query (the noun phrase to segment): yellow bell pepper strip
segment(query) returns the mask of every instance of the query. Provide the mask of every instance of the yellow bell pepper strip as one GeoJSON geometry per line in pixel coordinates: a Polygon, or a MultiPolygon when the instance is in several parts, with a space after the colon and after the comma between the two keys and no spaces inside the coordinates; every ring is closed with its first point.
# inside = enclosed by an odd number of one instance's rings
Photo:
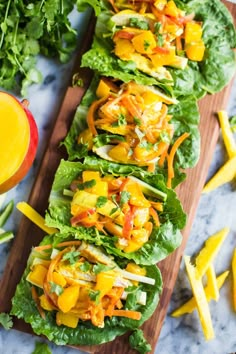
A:
{"type": "Polygon", "coordinates": [[[190,257],[185,255],[184,259],[188,276],[196,302],[200,320],[204,335],[207,341],[208,340],[215,338],[214,331],[212,324],[211,316],[206,296],[203,285],[201,279],[197,279],[197,271],[195,267],[190,263],[190,257]]]}
{"type": "Polygon", "coordinates": [[[59,231],[55,228],[49,227],[45,225],[45,221],[43,217],[32,208],[28,203],[24,202],[19,202],[16,207],[20,211],[29,219],[40,228],[48,234],[52,234],[57,232],[59,231]]]}
{"type": "Polygon", "coordinates": [[[178,138],[173,145],[167,159],[168,163],[168,174],[167,187],[170,188],[171,188],[171,182],[174,176],[174,172],[173,163],[175,154],[177,150],[182,143],[187,137],[188,139],[189,133],[186,132],[179,137],[178,138]]]}
{"type": "Polygon", "coordinates": [[[202,193],[208,193],[221,186],[226,183],[230,182],[235,177],[236,173],[236,154],[234,157],[229,159],[216,173],[211,179],[207,182],[202,191],[202,193]]]}
{"type": "Polygon", "coordinates": [[[204,246],[196,258],[195,262],[196,266],[196,275],[197,279],[201,279],[206,272],[210,265],[213,261],[217,254],[222,244],[229,232],[230,231],[228,227],[223,228],[223,229],[209,237],[206,241],[204,246]]]}
{"type": "Polygon", "coordinates": [[[225,147],[227,151],[229,158],[234,158],[232,157],[236,156],[236,144],[234,138],[234,137],[230,128],[229,119],[227,113],[227,112],[222,110],[218,112],[218,116],[222,133],[222,135],[225,147]]]}
{"type": "MultiPolygon", "coordinates": [[[[195,297],[193,297],[177,309],[170,315],[173,317],[179,317],[187,313],[191,313],[195,310],[197,306],[196,302],[195,297]]],[[[226,271],[224,272],[216,278],[216,281],[218,290],[220,290],[224,283],[229,273],[229,271],[226,271]]],[[[208,283],[204,289],[206,296],[208,302],[213,299],[212,296],[212,292],[210,287],[208,283]]]]}
{"type": "Polygon", "coordinates": [[[207,279],[207,283],[209,287],[209,291],[211,292],[211,298],[216,301],[220,300],[219,299],[219,290],[217,284],[216,276],[214,267],[212,263],[211,263],[207,269],[206,272],[207,279]]]}
{"type": "Polygon", "coordinates": [[[233,304],[235,312],[236,310],[236,249],[234,249],[234,251],[232,261],[232,266],[233,282],[233,304]]]}

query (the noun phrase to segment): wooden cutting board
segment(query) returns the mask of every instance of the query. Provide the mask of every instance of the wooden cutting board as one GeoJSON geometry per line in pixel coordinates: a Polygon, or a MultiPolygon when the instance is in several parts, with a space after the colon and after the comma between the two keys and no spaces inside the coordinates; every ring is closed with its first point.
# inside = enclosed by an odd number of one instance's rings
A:
{"type": "MultiPolygon", "coordinates": [[[[163,276],[164,289],[158,306],[152,317],[142,326],[146,338],[151,345],[154,352],[167,310],[170,299],[178,273],[181,260],[188,238],[200,197],[202,188],[205,183],[209,167],[214,151],[219,134],[219,126],[216,114],[219,110],[226,109],[232,83],[231,83],[221,92],[212,96],[207,96],[200,100],[199,105],[201,116],[200,126],[201,138],[201,155],[198,163],[196,167],[187,171],[187,178],[177,190],[178,195],[188,216],[188,221],[183,233],[183,241],[180,247],[172,254],[158,264],[163,276]]],[[[69,87],[66,92],[62,105],[54,126],[51,136],[28,201],[37,211],[43,215],[47,207],[48,199],[55,172],[62,157],[66,157],[65,151],[63,147],[59,147],[60,143],[65,137],[70,127],[76,108],[79,103],[90,80],[91,76],[91,72],[84,70],[80,70],[80,77],[82,77],[85,83],[84,89],[77,87],[69,87]]],[[[11,299],[14,295],[16,286],[19,282],[26,265],[27,259],[32,247],[38,244],[41,240],[44,234],[41,230],[26,218],[22,217],[17,236],[15,238],[0,285],[1,292],[0,305],[0,312],[9,312],[11,308],[11,299]]],[[[81,350],[93,353],[107,354],[128,353],[135,353],[129,348],[128,341],[128,333],[109,343],[97,346],[89,347],[79,347],[81,350]]],[[[14,319],[14,328],[23,332],[33,333],[30,326],[21,320],[14,319]]],[[[86,37],[86,41],[80,53],[80,56],[88,47],[89,40],[91,41],[94,23],[91,23],[87,33],[90,33],[90,39],[86,37]]],[[[236,6],[231,3],[226,3],[226,5],[231,12],[236,22],[236,6]]],[[[76,64],[78,69],[79,59],[76,64]]]]}

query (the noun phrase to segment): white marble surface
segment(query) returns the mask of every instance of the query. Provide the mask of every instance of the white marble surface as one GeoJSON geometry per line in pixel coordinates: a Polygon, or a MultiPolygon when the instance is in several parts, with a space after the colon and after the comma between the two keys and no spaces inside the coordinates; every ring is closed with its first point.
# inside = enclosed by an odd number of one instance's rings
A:
{"type": "MultiPolygon", "coordinates": [[[[204,339],[196,312],[176,319],[170,316],[171,311],[188,299],[191,293],[185,270],[182,263],[169,308],[155,352],[157,354],[175,353],[180,354],[208,354],[206,353],[217,354],[231,353],[236,351],[236,315],[232,307],[232,278],[230,274],[220,293],[219,303],[211,302],[210,307],[216,339],[206,342],[204,339]]],[[[18,201],[27,200],[48,140],[58,108],[58,104],[63,96],[70,78],[69,74],[72,62],[63,66],[39,57],[38,66],[44,75],[44,82],[40,85],[34,85],[29,88],[28,97],[30,104],[30,108],[36,120],[39,130],[39,146],[35,162],[29,173],[19,185],[7,193],[7,200],[14,199],[15,205],[18,201]]],[[[230,233],[225,241],[215,262],[215,267],[218,274],[229,268],[233,250],[236,246],[236,220],[235,215],[236,201],[235,182],[223,186],[208,195],[202,195],[185,253],[191,255],[199,250],[207,237],[226,226],[230,227],[230,233]]],[[[31,354],[37,341],[43,341],[39,338],[13,330],[7,331],[0,327],[0,353],[11,354],[31,354]]],[[[226,159],[226,153],[221,138],[219,139],[209,172],[210,177],[226,159]]],[[[11,242],[0,245],[0,277],[3,273],[12,244],[11,242]]],[[[52,350],[53,354],[80,354],[80,351],[66,347],[61,347],[48,343],[52,350]]],[[[21,216],[15,209],[6,227],[16,233],[21,216]]],[[[236,84],[235,82],[228,107],[229,116],[236,114],[236,84]]],[[[75,15],[72,19],[81,28],[81,39],[86,26],[82,25],[88,21],[88,13],[84,17],[75,15]]]]}

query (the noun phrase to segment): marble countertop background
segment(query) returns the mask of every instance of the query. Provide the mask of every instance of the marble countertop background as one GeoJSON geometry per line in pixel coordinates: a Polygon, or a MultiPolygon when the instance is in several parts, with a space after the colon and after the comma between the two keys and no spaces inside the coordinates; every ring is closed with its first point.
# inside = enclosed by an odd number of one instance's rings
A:
{"type": "MultiPolygon", "coordinates": [[[[179,318],[171,318],[170,313],[191,296],[191,290],[182,261],[179,274],[157,346],[154,354],[199,354],[228,354],[236,351],[236,314],[233,310],[232,299],[232,278],[230,274],[220,292],[220,298],[218,302],[211,301],[210,307],[215,335],[215,339],[207,342],[205,341],[196,312],[179,318]]],[[[43,72],[44,80],[41,85],[32,85],[29,89],[27,98],[30,103],[29,108],[33,114],[37,123],[39,131],[39,146],[34,164],[25,179],[17,186],[6,194],[6,202],[14,198],[15,206],[18,201],[27,201],[30,192],[35,178],[59,109],[59,105],[70,82],[70,75],[73,61],[65,65],[61,65],[50,60],[40,57],[37,66],[43,72]]],[[[191,255],[199,251],[207,237],[226,226],[231,229],[214,263],[217,274],[229,269],[233,251],[236,246],[236,198],[235,183],[226,184],[207,195],[202,195],[184,254],[191,255]]],[[[9,354],[31,354],[35,347],[35,341],[45,341],[38,337],[13,330],[7,331],[0,327],[0,353],[9,354]]],[[[216,171],[225,161],[227,157],[222,140],[220,135],[209,171],[209,177],[213,175],[216,171]]],[[[80,30],[79,43],[81,43],[89,18],[89,12],[79,16],[76,12],[71,19],[80,30]]],[[[12,244],[8,242],[0,245],[0,277],[2,276],[12,244]]],[[[15,209],[5,228],[16,233],[22,215],[15,209]]],[[[53,354],[80,354],[83,352],[67,347],[60,347],[46,341],[49,345],[53,354]]],[[[236,115],[236,82],[234,82],[229,103],[227,109],[230,116],[236,115]]]]}

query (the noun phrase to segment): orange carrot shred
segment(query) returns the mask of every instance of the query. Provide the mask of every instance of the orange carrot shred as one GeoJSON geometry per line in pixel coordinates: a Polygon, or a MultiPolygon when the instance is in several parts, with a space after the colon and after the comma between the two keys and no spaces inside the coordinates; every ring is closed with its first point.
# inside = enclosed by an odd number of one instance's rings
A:
{"type": "Polygon", "coordinates": [[[141,313],[137,311],[127,310],[113,310],[112,312],[112,316],[118,316],[125,317],[136,320],[140,320],[141,318],[141,313]]]}
{"type": "Polygon", "coordinates": [[[167,187],[170,188],[171,188],[171,183],[174,176],[174,172],[173,163],[175,154],[177,150],[182,143],[190,134],[186,132],[179,137],[178,138],[173,145],[169,154],[167,158],[168,166],[168,174],[167,187]]]}
{"type": "Polygon", "coordinates": [[[40,304],[40,301],[36,290],[34,286],[32,286],[31,289],[31,293],[32,297],[35,302],[40,315],[44,320],[46,318],[45,313],[42,308],[40,304]]]}
{"type": "MultiPolygon", "coordinates": [[[[81,241],[66,241],[64,242],[59,243],[54,247],[58,248],[57,247],[75,246],[79,246],[81,243],[81,241]]],[[[53,248],[53,245],[51,244],[47,244],[49,245],[45,245],[34,247],[34,250],[39,252],[42,251],[53,248]]]]}
{"type": "Polygon", "coordinates": [[[108,96],[105,96],[100,99],[96,101],[93,102],[89,108],[88,114],[87,117],[87,123],[90,130],[93,135],[97,135],[97,131],[95,127],[94,120],[95,122],[95,113],[98,108],[101,104],[107,100],[108,96]]]}
{"type": "Polygon", "coordinates": [[[151,216],[152,216],[153,219],[156,225],[156,226],[160,226],[160,222],[159,217],[156,210],[152,207],[150,207],[149,211],[151,216]]]}

